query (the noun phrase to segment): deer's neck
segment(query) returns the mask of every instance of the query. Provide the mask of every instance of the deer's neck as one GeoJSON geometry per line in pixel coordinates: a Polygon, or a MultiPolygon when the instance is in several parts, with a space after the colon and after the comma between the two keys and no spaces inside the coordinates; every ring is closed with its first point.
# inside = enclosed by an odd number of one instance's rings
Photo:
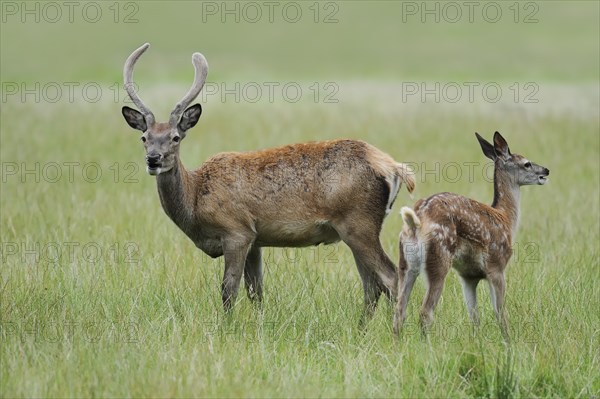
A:
{"type": "Polygon", "coordinates": [[[178,158],[176,164],[172,169],[157,176],[157,184],[160,201],[165,212],[179,228],[186,232],[191,225],[193,212],[192,192],[190,189],[190,183],[191,177],[178,158]]]}
{"type": "Polygon", "coordinates": [[[511,224],[512,236],[515,236],[519,221],[520,201],[520,188],[518,184],[514,183],[507,172],[495,169],[494,174],[494,199],[492,205],[492,207],[505,214],[511,224]]]}

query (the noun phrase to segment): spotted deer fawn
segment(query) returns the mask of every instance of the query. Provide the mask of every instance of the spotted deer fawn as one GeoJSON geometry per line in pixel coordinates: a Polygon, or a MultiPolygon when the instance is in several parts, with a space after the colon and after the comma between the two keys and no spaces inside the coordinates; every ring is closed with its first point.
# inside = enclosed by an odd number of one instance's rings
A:
{"type": "Polygon", "coordinates": [[[338,140],[298,144],[252,152],[230,152],[217,154],[206,161],[199,169],[189,171],[183,165],[179,156],[181,142],[198,121],[202,110],[200,104],[189,105],[202,90],[208,71],[206,59],[198,52],[192,58],[195,69],[195,78],[191,89],[174,108],[167,123],[156,123],[154,116],[133,89],[133,69],[136,62],[149,45],[145,44],[133,52],[126,61],[124,68],[124,82],[128,95],[140,111],[125,106],[122,110],[124,118],[131,127],[144,133],[141,137],[146,153],[147,172],[156,177],[160,202],[166,214],[199,248],[211,257],[224,256],[225,267],[222,285],[222,299],[225,310],[231,310],[243,275],[249,299],[261,301],[263,293],[263,271],[260,247],[300,247],[344,241],[351,249],[363,283],[365,308],[361,323],[370,318],[382,293],[395,300],[397,285],[396,267],[383,250],[379,240],[381,227],[403,182],[411,193],[415,184],[413,175],[406,165],[394,161],[389,155],[362,141],[338,140]]]}
{"type": "Polygon", "coordinates": [[[394,333],[398,334],[406,317],[406,308],[415,280],[421,271],[425,272],[428,285],[420,316],[422,331],[426,332],[433,319],[433,313],[442,292],[444,281],[452,265],[460,276],[465,300],[471,320],[477,325],[479,321],[477,308],[476,289],[480,279],[488,280],[492,303],[504,337],[508,339],[508,326],[503,309],[505,293],[505,269],[512,254],[512,246],[519,220],[520,185],[541,185],[546,184],[549,170],[532,162],[520,155],[512,154],[504,138],[496,131],[492,145],[476,133],[477,138],[486,157],[494,160],[494,198],[491,206],[451,193],[440,193],[418,201],[412,209],[404,206],[401,210],[404,226],[400,236],[400,251],[398,293],[393,325],[394,333]]]}

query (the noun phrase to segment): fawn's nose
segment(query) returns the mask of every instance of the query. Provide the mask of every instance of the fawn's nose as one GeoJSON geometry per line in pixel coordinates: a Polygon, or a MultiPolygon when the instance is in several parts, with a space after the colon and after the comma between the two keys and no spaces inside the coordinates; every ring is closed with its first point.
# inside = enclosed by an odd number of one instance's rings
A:
{"type": "Polygon", "coordinates": [[[549,175],[550,172],[548,168],[544,168],[544,171],[546,175],[549,175]]]}

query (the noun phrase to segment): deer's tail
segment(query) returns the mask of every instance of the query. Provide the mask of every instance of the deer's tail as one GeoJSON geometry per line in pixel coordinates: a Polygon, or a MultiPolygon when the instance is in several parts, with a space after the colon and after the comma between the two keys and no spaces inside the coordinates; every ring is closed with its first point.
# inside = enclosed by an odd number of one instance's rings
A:
{"type": "Polygon", "coordinates": [[[400,213],[405,224],[410,232],[416,237],[417,230],[421,228],[421,222],[414,210],[409,207],[401,207],[400,213]]]}

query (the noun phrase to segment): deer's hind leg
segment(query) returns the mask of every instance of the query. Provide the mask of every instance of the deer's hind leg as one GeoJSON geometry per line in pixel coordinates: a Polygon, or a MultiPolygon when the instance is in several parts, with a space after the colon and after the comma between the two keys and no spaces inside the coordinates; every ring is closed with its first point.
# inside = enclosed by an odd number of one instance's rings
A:
{"type": "Polygon", "coordinates": [[[480,278],[472,278],[461,276],[461,281],[465,303],[467,307],[468,313],[472,323],[476,326],[479,326],[480,320],[477,305],[477,296],[476,291],[480,278]]]}
{"type": "Polygon", "coordinates": [[[423,333],[425,334],[433,321],[433,314],[441,296],[446,277],[451,266],[452,260],[451,253],[447,247],[437,242],[430,242],[427,249],[427,253],[425,261],[425,269],[428,286],[427,291],[422,306],[420,314],[421,328],[423,333]]]}
{"type": "Polygon", "coordinates": [[[382,226],[369,221],[366,217],[362,218],[354,216],[351,221],[346,221],[335,226],[342,240],[350,247],[356,262],[357,267],[363,283],[364,297],[364,310],[360,325],[365,325],[372,317],[376,308],[378,300],[383,292],[393,303],[397,290],[397,273],[394,264],[384,251],[379,240],[379,233],[382,226]]]}
{"type": "Polygon", "coordinates": [[[399,249],[400,255],[399,259],[398,280],[398,297],[393,320],[393,332],[398,335],[406,318],[406,308],[415,282],[421,270],[423,250],[422,245],[415,239],[410,239],[401,235],[399,249]]]}

